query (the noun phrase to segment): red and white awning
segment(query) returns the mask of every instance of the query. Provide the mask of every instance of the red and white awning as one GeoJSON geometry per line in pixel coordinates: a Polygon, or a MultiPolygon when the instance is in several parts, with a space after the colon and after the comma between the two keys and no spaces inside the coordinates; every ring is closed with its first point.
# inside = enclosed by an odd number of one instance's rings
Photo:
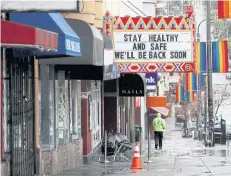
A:
{"type": "Polygon", "coordinates": [[[169,109],[166,107],[151,107],[153,108],[149,108],[156,111],[157,112],[158,112],[167,117],[169,112],[169,109]]]}
{"type": "Polygon", "coordinates": [[[9,21],[1,20],[1,47],[10,48],[33,48],[49,50],[57,50],[58,46],[58,35],[57,33],[45,30],[31,26],[25,25],[22,24],[9,21]]]}

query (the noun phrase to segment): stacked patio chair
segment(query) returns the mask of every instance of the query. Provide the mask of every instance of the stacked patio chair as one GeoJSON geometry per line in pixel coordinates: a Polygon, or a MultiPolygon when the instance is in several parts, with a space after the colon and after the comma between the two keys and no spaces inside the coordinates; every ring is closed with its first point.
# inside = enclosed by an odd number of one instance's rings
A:
{"type": "MultiPolygon", "coordinates": [[[[113,162],[118,161],[122,162],[123,161],[131,161],[132,155],[133,146],[129,141],[126,136],[121,134],[117,134],[113,135],[114,134],[109,134],[107,137],[107,160],[113,162]]],[[[105,156],[105,141],[104,137],[101,141],[101,152],[99,156],[99,162],[103,161],[105,156]]]]}

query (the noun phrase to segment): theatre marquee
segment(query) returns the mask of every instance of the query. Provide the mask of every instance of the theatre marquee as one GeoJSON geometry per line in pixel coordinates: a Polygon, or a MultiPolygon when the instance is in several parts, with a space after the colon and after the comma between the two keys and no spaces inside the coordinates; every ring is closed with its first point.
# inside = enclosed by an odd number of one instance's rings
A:
{"type": "Polygon", "coordinates": [[[114,30],[113,32],[114,54],[114,58],[115,62],[120,63],[149,63],[153,62],[158,63],[164,63],[169,62],[173,63],[186,62],[193,62],[193,38],[191,30],[174,31],[168,30],[160,31],[162,30],[156,31],[152,30],[142,31],[129,30],[125,31],[121,30],[114,30]]]}

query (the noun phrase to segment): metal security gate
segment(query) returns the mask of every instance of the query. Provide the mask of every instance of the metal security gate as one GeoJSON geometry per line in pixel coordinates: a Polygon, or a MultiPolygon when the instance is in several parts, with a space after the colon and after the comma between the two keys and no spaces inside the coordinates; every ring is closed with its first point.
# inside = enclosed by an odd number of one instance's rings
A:
{"type": "Polygon", "coordinates": [[[9,93],[10,127],[10,139],[11,159],[10,168],[11,176],[33,176],[35,173],[35,152],[34,129],[34,69],[33,58],[26,57],[22,58],[12,58],[8,60],[9,76],[10,81],[9,88],[9,93]]]}

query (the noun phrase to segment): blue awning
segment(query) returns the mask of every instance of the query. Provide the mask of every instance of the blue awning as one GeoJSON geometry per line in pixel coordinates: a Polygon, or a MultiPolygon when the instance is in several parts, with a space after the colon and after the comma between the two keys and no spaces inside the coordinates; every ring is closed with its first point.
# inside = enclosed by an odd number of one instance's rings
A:
{"type": "Polygon", "coordinates": [[[69,25],[65,20],[60,13],[10,13],[10,21],[12,21],[24,24],[33,26],[51,31],[55,32],[59,34],[58,39],[58,50],[57,52],[51,51],[35,51],[37,50],[29,51],[17,50],[16,53],[17,55],[21,55],[25,52],[30,55],[43,56],[75,56],[81,56],[81,44],[80,39],[78,36],[69,25]]]}

